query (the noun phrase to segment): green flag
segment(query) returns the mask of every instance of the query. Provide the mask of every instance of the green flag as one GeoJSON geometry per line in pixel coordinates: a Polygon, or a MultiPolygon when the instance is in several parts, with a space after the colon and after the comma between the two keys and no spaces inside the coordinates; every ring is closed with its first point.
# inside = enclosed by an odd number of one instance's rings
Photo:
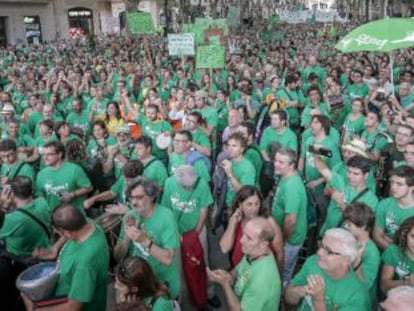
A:
{"type": "Polygon", "coordinates": [[[127,12],[127,19],[130,31],[134,34],[152,34],[156,32],[152,19],[151,14],[146,12],[127,12]]]}

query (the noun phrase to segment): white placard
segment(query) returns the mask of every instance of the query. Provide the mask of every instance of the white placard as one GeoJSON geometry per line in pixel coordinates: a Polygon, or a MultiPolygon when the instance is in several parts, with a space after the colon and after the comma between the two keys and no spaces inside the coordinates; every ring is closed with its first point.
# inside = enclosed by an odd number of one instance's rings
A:
{"type": "Polygon", "coordinates": [[[169,55],[174,56],[195,55],[194,34],[190,33],[183,33],[179,34],[168,34],[168,45],[169,55]]]}

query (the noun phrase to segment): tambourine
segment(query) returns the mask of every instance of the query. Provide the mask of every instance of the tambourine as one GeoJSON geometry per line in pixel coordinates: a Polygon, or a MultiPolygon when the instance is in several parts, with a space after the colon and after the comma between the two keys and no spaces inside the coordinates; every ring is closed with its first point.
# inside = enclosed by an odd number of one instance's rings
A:
{"type": "Polygon", "coordinates": [[[171,134],[168,132],[163,132],[158,136],[156,140],[156,144],[159,149],[165,149],[169,147],[171,143],[172,139],[171,134]]]}

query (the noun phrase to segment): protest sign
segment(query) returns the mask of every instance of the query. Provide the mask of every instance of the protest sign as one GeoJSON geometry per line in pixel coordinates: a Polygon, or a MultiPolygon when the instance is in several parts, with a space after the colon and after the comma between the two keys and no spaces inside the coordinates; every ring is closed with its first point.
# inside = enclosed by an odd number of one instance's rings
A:
{"type": "Polygon", "coordinates": [[[208,45],[210,46],[205,45],[205,46],[197,46],[196,67],[199,68],[208,68],[212,69],[217,68],[224,68],[225,60],[225,48],[221,46],[208,45]]]}
{"type": "Polygon", "coordinates": [[[155,30],[151,15],[150,13],[144,12],[127,12],[127,19],[130,31],[134,34],[151,34],[155,33],[155,30]]]}
{"type": "Polygon", "coordinates": [[[179,34],[168,34],[168,45],[169,55],[175,56],[190,55],[195,55],[194,42],[194,34],[190,33],[183,33],[179,34]]]}

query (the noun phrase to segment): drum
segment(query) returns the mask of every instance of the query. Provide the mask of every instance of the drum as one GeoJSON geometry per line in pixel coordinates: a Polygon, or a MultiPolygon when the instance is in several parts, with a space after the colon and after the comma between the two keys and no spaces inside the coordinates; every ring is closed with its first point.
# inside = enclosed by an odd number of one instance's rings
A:
{"type": "Polygon", "coordinates": [[[16,287],[22,292],[28,295],[32,301],[38,301],[46,298],[50,296],[53,292],[56,286],[59,276],[60,269],[58,262],[44,262],[32,266],[21,272],[16,280],[16,287]]]}
{"type": "Polygon", "coordinates": [[[159,135],[156,140],[157,147],[162,150],[163,150],[169,147],[171,143],[172,139],[171,134],[167,132],[166,132],[159,134],[159,135]]]}
{"type": "Polygon", "coordinates": [[[123,215],[115,214],[114,213],[104,212],[104,213],[95,219],[95,222],[100,225],[101,225],[106,235],[109,244],[112,249],[115,245],[119,234],[120,228],[122,221],[123,215]]]}

